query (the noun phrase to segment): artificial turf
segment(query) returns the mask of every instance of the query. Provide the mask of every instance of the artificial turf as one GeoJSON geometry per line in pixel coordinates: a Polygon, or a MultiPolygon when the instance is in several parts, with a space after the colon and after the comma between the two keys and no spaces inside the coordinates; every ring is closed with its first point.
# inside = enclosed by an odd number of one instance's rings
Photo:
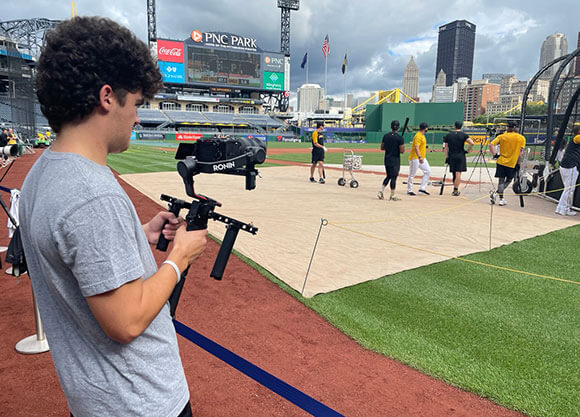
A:
{"type": "MultiPolygon", "coordinates": [[[[489,398],[498,403],[534,416],[580,416],[580,285],[534,277],[527,275],[454,260],[447,261],[407,271],[307,299],[257,265],[246,259],[251,264],[287,291],[365,347],[398,360],[444,381],[489,398]]],[[[477,261],[579,282],[578,272],[580,225],[466,257],[477,261]]],[[[126,153],[109,156],[109,165],[120,173],[150,172],[175,170],[174,154],[145,146],[132,146],[126,153]]]]}

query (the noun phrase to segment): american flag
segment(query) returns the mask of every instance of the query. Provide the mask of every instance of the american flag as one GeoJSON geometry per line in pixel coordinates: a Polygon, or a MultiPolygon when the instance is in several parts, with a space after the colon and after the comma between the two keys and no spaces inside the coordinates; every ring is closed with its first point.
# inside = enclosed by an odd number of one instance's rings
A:
{"type": "Polygon", "coordinates": [[[330,50],[329,43],[328,35],[326,35],[322,46],[322,51],[325,58],[327,58],[328,55],[330,50]]]}

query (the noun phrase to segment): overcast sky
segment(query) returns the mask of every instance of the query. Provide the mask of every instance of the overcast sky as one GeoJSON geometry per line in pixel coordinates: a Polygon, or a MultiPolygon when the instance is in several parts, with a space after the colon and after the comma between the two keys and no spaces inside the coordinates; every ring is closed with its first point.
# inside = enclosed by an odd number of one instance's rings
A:
{"type": "MultiPolygon", "coordinates": [[[[422,100],[430,98],[435,72],[438,26],[456,20],[465,19],[477,25],[476,34],[473,79],[480,79],[483,73],[513,73],[520,79],[529,79],[538,69],[541,43],[549,34],[560,32],[568,38],[568,52],[575,50],[580,29],[580,0],[529,0],[525,1],[471,0],[446,1],[338,0],[302,0],[299,11],[291,13],[291,88],[294,92],[305,80],[305,71],[299,67],[304,53],[309,50],[309,82],[324,85],[324,61],[321,48],[324,37],[327,33],[330,40],[327,88],[329,95],[343,97],[344,79],[340,69],[346,51],[348,55],[347,92],[359,96],[374,91],[401,88],[403,69],[413,54],[420,71],[419,89],[422,100]]],[[[280,48],[280,11],[275,0],[156,0],[158,38],[186,39],[193,30],[229,32],[257,39],[260,47],[265,50],[277,52],[280,48]]],[[[77,14],[107,16],[127,26],[146,42],[147,36],[146,0],[127,0],[120,2],[93,0],[77,0],[76,5],[77,14]]],[[[53,19],[65,19],[71,16],[71,1],[5,0],[0,19],[7,20],[41,17],[53,19]]]]}

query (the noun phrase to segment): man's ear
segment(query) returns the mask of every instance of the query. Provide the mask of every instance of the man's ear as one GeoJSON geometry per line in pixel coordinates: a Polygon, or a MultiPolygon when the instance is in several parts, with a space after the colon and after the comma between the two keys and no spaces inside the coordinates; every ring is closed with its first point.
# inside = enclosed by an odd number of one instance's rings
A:
{"type": "Polygon", "coordinates": [[[107,84],[104,84],[99,91],[99,99],[100,105],[104,110],[109,111],[113,103],[116,99],[115,95],[111,86],[107,84]]]}

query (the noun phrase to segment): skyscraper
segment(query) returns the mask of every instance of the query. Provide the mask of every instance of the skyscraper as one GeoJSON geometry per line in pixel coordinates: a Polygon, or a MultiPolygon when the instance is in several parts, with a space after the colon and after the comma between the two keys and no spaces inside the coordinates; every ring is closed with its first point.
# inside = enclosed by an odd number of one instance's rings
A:
{"type": "Polygon", "coordinates": [[[303,84],[298,90],[298,99],[297,103],[298,111],[304,113],[309,112],[313,112],[319,109],[320,105],[320,101],[323,99],[324,95],[323,89],[317,84],[303,84]]]}
{"type": "Polygon", "coordinates": [[[446,85],[450,86],[460,77],[472,78],[476,25],[464,20],[458,20],[439,27],[438,48],[437,53],[436,76],[442,69],[446,75],[446,85]]]}
{"type": "Polygon", "coordinates": [[[404,70],[403,77],[402,88],[403,92],[414,99],[418,98],[419,72],[419,70],[412,55],[411,58],[404,70]]]}
{"type": "MultiPolygon", "coordinates": [[[[556,33],[548,36],[542,44],[539,67],[540,69],[553,60],[568,53],[568,46],[566,37],[560,33],[556,33]]],[[[559,65],[554,65],[542,75],[542,78],[552,78],[559,67],[559,65]]]]}

